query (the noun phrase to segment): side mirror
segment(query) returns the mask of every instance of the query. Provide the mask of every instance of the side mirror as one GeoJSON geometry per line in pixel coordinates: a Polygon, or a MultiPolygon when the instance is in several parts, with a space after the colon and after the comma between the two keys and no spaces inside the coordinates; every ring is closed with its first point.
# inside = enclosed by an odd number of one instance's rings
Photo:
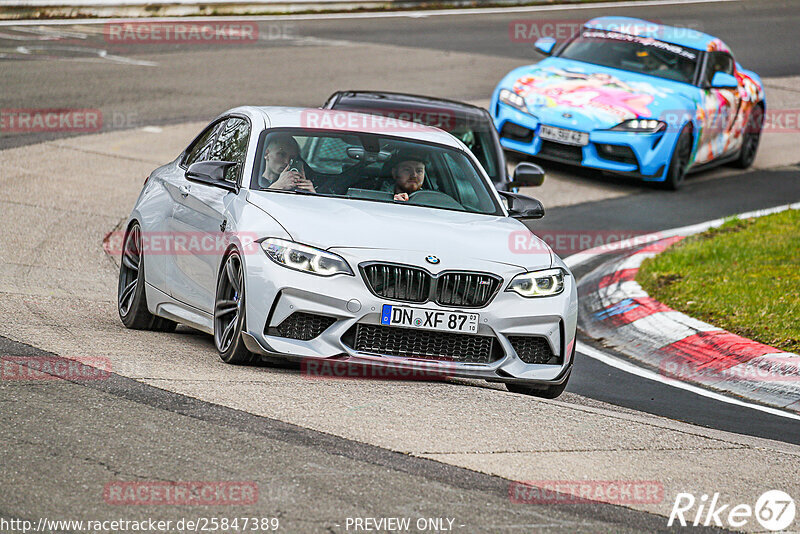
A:
{"type": "Polygon", "coordinates": [[[721,71],[714,73],[710,87],[717,89],[734,89],[738,88],[738,81],[735,76],[721,71]]]}
{"type": "Polygon", "coordinates": [[[514,188],[525,187],[537,187],[543,184],[545,177],[545,171],[538,165],[532,163],[520,162],[514,169],[512,180],[509,185],[514,188]]]}
{"type": "Polygon", "coordinates": [[[510,216],[520,220],[524,220],[541,219],[545,214],[545,208],[539,200],[521,194],[502,191],[499,191],[499,194],[507,199],[509,205],[508,210],[510,216]]]}
{"type": "Polygon", "coordinates": [[[554,48],[556,44],[556,40],[551,37],[544,37],[538,39],[534,44],[535,49],[545,55],[551,55],[554,48]]]}
{"type": "Polygon", "coordinates": [[[232,191],[238,191],[238,186],[233,182],[225,180],[225,174],[228,169],[236,166],[237,162],[221,161],[215,161],[206,161],[196,162],[190,165],[184,176],[189,180],[203,183],[232,191]]]}

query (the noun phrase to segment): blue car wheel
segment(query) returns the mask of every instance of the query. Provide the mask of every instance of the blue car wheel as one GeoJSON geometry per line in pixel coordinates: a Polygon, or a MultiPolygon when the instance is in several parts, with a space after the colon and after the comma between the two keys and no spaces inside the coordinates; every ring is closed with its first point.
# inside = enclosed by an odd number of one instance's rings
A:
{"type": "Polygon", "coordinates": [[[671,190],[678,190],[682,185],[684,180],[691,155],[692,147],[692,131],[690,126],[686,125],[682,130],[676,143],[670,163],[667,175],[664,183],[667,188],[671,190]]]}

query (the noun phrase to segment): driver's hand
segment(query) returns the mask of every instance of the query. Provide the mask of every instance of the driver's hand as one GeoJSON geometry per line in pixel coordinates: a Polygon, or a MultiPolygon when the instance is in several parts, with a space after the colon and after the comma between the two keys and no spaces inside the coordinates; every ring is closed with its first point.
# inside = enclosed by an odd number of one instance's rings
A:
{"type": "Polygon", "coordinates": [[[404,193],[399,193],[394,195],[394,200],[397,201],[408,201],[409,197],[407,193],[403,192],[404,193]]]}
{"type": "Polygon", "coordinates": [[[293,186],[293,189],[299,189],[311,192],[316,193],[313,183],[309,180],[302,177],[298,180],[296,180],[293,186]]]}
{"type": "MultiPolygon", "coordinates": [[[[291,190],[296,188],[307,189],[307,187],[302,187],[299,183],[306,182],[310,183],[303,174],[294,170],[288,170],[288,162],[286,168],[281,173],[279,177],[269,188],[272,189],[291,190]]],[[[313,193],[313,185],[311,185],[311,190],[313,193]]]]}

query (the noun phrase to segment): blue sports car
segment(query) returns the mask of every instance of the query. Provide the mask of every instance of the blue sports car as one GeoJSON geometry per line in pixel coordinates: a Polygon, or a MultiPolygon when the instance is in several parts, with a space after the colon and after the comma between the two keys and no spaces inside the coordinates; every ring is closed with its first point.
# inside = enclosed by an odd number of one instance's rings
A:
{"type": "Polygon", "coordinates": [[[602,17],[589,20],[576,35],[558,47],[552,38],[539,39],[534,46],[548,57],[536,64],[520,67],[506,74],[494,91],[490,109],[504,149],[528,155],[631,176],[647,181],[660,182],[670,189],[679,189],[687,172],[728,161],[746,169],[755,159],[765,113],[764,88],[757,74],[744,70],[721,40],[691,29],[672,27],[626,17],[602,17]]]}

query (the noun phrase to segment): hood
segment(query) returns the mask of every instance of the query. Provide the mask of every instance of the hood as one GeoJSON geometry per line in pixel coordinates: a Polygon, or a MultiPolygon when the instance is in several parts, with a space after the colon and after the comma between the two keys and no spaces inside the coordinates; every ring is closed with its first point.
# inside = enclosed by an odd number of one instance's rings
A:
{"type": "Polygon", "coordinates": [[[693,95],[698,89],[687,84],[626,71],[558,58],[547,58],[539,63],[513,70],[504,80],[502,86],[513,90],[524,98],[528,109],[543,123],[586,131],[611,128],[626,120],[637,118],[651,118],[668,117],[674,113],[695,110],[693,95]]]}
{"type": "Polygon", "coordinates": [[[441,258],[441,269],[465,268],[469,265],[492,264],[528,270],[551,267],[552,263],[551,249],[518,221],[509,217],[472,214],[447,210],[360,200],[256,191],[249,191],[247,200],[273,217],[284,227],[294,241],[326,250],[337,251],[360,249],[374,249],[373,259],[384,259],[404,257],[417,264],[430,254],[441,258]]]}

